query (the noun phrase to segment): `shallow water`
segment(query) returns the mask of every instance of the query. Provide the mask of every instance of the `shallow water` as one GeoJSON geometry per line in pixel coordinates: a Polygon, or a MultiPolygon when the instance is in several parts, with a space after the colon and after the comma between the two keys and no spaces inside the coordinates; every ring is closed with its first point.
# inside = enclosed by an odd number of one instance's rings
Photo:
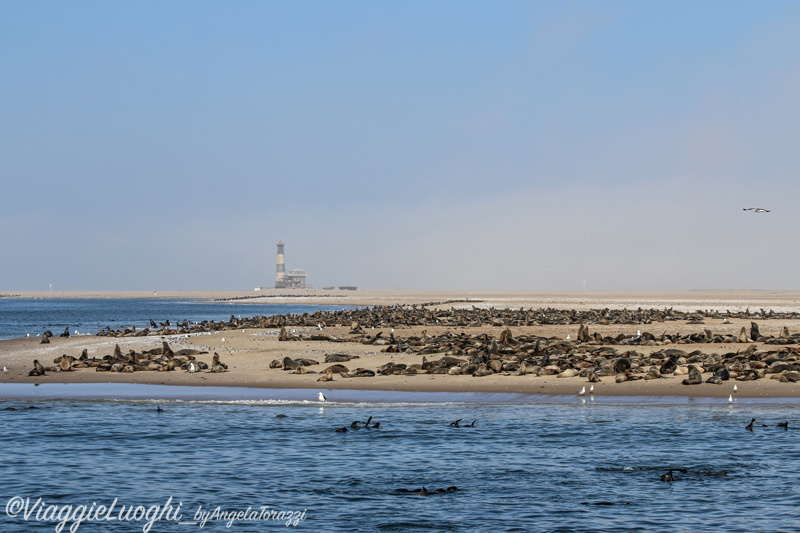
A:
{"type": "Polygon", "coordinates": [[[248,304],[232,302],[216,302],[205,300],[145,299],[103,299],[99,298],[81,299],[42,299],[0,298],[0,339],[6,339],[40,335],[49,328],[54,335],[59,335],[69,326],[71,335],[76,329],[79,333],[93,335],[107,327],[122,329],[134,326],[140,330],[150,326],[149,320],[152,319],[158,323],[169,321],[173,324],[187,320],[191,323],[205,320],[226,321],[233,315],[237,317],[269,316],[279,314],[292,314],[313,313],[319,310],[342,310],[353,306],[335,306],[276,304],[248,304]]]}
{"type": "MultiPolygon", "coordinates": [[[[191,523],[198,508],[233,511],[266,507],[307,512],[296,528],[311,531],[658,531],[794,531],[799,528],[800,420],[797,400],[743,400],[731,405],[716,399],[597,397],[593,399],[499,394],[389,393],[370,391],[327,391],[329,403],[316,402],[316,391],[192,388],[126,385],[2,386],[0,407],[14,406],[17,411],[0,411],[0,445],[4,451],[4,466],[0,471],[0,503],[17,496],[44,499],[48,505],[111,505],[149,506],[181,501],[182,521],[191,523]],[[395,492],[397,488],[434,490],[456,485],[458,492],[422,496],[395,492]],[[369,417],[381,427],[336,433],[335,429],[369,417]],[[660,482],[660,475],[668,469],[684,469],[671,484],[660,482]],[[477,420],[475,429],[447,427],[455,419],[477,420]],[[759,424],[752,433],[743,429],[753,416],[759,424]],[[780,421],[789,421],[789,430],[774,427],[780,421]]],[[[13,518],[0,513],[1,531],[52,531],[57,523],[13,518]]],[[[78,531],[142,531],[143,522],[82,523],[78,531]]],[[[236,522],[230,530],[261,531],[285,528],[284,521],[236,522]]],[[[152,531],[195,531],[199,526],[161,519],[152,531]]],[[[225,521],[208,521],[202,530],[228,531],[225,521]]]]}

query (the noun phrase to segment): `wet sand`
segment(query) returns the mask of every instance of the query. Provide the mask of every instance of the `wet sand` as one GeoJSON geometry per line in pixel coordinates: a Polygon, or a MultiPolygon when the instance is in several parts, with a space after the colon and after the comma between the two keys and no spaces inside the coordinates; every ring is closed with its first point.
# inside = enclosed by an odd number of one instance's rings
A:
{"type": "MultiPolygon", "coordinates": [[[[388,362],[414,364],[422,362],[422,355],[382,352],[383,346],[346,342],[312,341],[279,341],[277,329],[244,329],[205,334],[114,338],[90,336],[53,337],[50,344],[41,344],[40,337],[0,341],[0,364],[9,369],[0,376],[0,383],[128,383],[283,388],[378,390],[394,391],[495,392],[542,394],[577,394],[581,388],[591,386],[584,377],[558,378],[554,375],[545,376],[496,374],[480,377],[439,374],[400,375],[344,378],[334,373],[334,381],[318,382],[320,371],[331,364],[324,362],[325,354],[340,353],[359,356],[344,365],[374,370],[388,362]],[[230,370],[224,373],[198,372],[193,375],[181,370],[169,372],[146,371],[130,373],[96,372],[93,367],[70,372],[48,372],[46,376],[31,377],[27,375],[36,358],[45,366],[54,366],[53,359],[65,354],[77,357],[85,347],[90,357],[110,355],[117,343],[125,354],[132,348],[138,352],[159,347],[166,340],[172,349],[195,348],[209,352],[196,358],[210,364],[215,351],[230,370]],[[305,357],[321,363],[307,367],[311,373],[296,374],[280,369],[269,369],[269,363],[287,356],[293,358],[305,357]]],[[[698,309],[795,311],[800,309],[800,293],[665,293],[585,295],[540,295],[482,294],[367,292],[346,295],[325,295],[265,296],[269,298],[304,298],[309,303],[329,303],[331,298],[344,305],[407,305],[435,302],[440,306],[513,308],[550,307],[567,309],[636,308],[684,308],[691,311],[698,309]]],[[[800,384],[779,382],[769,376],[753,381],[726,381],[721,384],[682,385],[685,374],[654,380],[640,380],[616,383],[613,376],[606,376],[594,385],[594,395],[729,397],[735,382],[739,389],[735,396],[742,398],[800,397],[800,384]]],[[[737,334],[743,326],[749,326],[749,320],[735,319],[728,323],[710,319],[699,325],[676,322],[642,325],[631,324],[593,325],[590,329],[605,335],[635,335],[637,330],[687,334],[712,329],[714,333],[737,334]]],[[[419,335],[424,328],[431,337],[449,329],[452,333],[487,334],[497,339],[505,326],[483,326],[479,328],[435,328],[407,327],[395,329],[398,338],[419,335]]],[[[542,325],[510,328],[515,336],[530,335],[561,338],[576,337],[578,325],[542,325]]],[[[762,334],[777,336],[784,327],[794,332],[800,331],[800,320],[758,320],[762,334]]],[[[746,344],[681,344],[679,349],[718,353],[743,351],[746,344]]],[[[325,329],[325,334],[338,338],[348,338],[349,324],[325,329]]],[[[231,298],[231,293],[198,293],[208,297],[231,298]]],[[[641,353],[650,353],[664,346],[635,347],[641,353]]],[[[295,333],[309,335],[315,331],[296,328],[295,333]]],[[[375,329],[388,337],[391,327],[375,329]]]]}

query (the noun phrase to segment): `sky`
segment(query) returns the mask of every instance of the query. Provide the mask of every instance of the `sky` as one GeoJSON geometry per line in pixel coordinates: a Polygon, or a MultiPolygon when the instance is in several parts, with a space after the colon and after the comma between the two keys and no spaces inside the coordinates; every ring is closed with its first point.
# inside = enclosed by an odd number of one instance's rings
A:
{"type": "Polygon", "coordinates": [[[277,240],[285,242],[286,269],[304,268],[313,287],[353,285],[367,289],[557,292],[708,290],[800,290],[800,3],[794,1],[416,1],[36,1],[0,0],[0,291],[56,290],[247,290],[274,285],[277,240]],[[771,209],[762,215],[742,210],[750,206],[771,209]]]}

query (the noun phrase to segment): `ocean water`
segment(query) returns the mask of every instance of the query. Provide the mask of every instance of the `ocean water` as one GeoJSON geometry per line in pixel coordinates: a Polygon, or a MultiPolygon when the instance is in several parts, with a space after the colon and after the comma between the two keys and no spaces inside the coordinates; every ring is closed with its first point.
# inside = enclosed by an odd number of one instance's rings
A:
{"type": "Polygon", "coordinates": [[[76,531],[147,531],[146,519],[124,514],[126,508],[145,510],[171,502],[172,512],[153,522],[149,530],[166,532],[283,530],[368,532],[395,531],[457,532],[478,531],[688,531],[797,531],[800,527],[800,404],[794,400],[742,400],[731,405],[718,399],[593,397],[587,398],[523,395],[326,391],[328,403],[316,401],[317,390],[274,390],[113,385],[2,384],[0,408],[15,407],[15,411],[0,411],[0,446],[4,453],[0,476],[0,531],[55,531],[59,521],[19,513],[19,502],[28,498],[30,509],[39,497],[65,520],[64,531],[75,524],[63,508],[114,506],[113,517],[79,523],[76,531]],[[370,418],[381,427],[336,433],[337,428],[370,418]],[[452,486],[459,491],[425,495],[398,492],[396,488],[433,490],[452,486]],[[222,520],[250,508],[250,520],[222,520]],[[659,481],[666,470],[677,469],[673,483],[659,481]],[[448,427],[456,418],[476,428],[448,427]],[[758,421],[752,433],[744,428],[753,417],[758,421]],[[260,520],[252,511],[277,513],[260,520]],[[788,420],[789,430],[775,427],[788,420]]]}
{"type": "MultiPolygon", "coordinates": [[[[287,530],[367,532],[598,531],[743,532],[800,530],[800,402],[792,399],[740,400],[731,405],[720,399],[587,397],[466,393],[462,394],[324,390],[329,402],[317,402],[317,391],[112,384],[74,385],[0,384],[0,532],[42,531],[143,532],[241,531],[252,532],[287,530]],[[381,428],[334,431],[371,417],[381,428]],[[439,494],[414,494],[423,487],[429,491],[452,486],[460,490],[439,494]],[[674,483],[659,481],[667,469],[676,469],[674,483]],[[474,428],[448,427],[456,419],[475,424],[474,428]],[[752,417],[757,420],[753,433],[744,428],[752,417]],[[790,429],[775,427],[786,420],[790,429]]],[[[146,326],[149,320],[227,320],[229,316],[313,312],[321,306],[270,306],[170,300],[1,300],[0,337],[9,338],[51,328],[57,335],[65,326],[91,334],[105,327],[146,326]]]]}
{"type": "Polygon", "coordinates": [[[16,338],[39,335],[49,328],[55,336],[61,334],[67,326],[71,333],[94,334],[108,327],[119,329],[135,326],[140,330],[149,327],[151,318],[158,323],[170,320],[173,324],[187,319],[190,323],[206,320],[227,321],[232,314],[237,317],[269,316],[277,314],[293,314],[312,313],[318,310],[338,310],[353,307],[349,306],[328,306],[297,304],[247,304],[232,302],[217,302],[205,300],[149,299],[44,299],[0,298],[0,339],[16,338]]]}

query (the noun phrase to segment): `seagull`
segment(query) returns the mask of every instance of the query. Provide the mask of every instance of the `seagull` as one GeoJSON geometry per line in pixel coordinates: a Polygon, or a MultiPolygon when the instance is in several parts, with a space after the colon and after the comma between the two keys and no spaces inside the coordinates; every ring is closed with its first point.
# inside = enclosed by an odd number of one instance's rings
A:
{"type": "Polygon", "coordinates": [[[582,388],[578,394],[580,395],[584,395],[586,391],[585,386],[583,387],[582,388]]]}
{"type": "Polygon", "coordinates": [[[566,340],[571,340],[571,338],[569,334],[568,334],[566,338],[566,340]]]}
{"type": "Polygon", "coordinates": [[[191,364],[190,362],[189,373],[193,374],[196,372],[196,368],[193,362],[191,364]]]}
{"type": "Polygon", "coordinates": [[[738,386],[735,384],[734,383],[733,391],[735,394],[738,390],[738,386]]]}
{"type": "Polygon", "coordinates": [[[756,213],[766,213],[770,212],[770,210],[761,208],[743,208],[743,210],[748,211],[750,211],[756,213]]]}
{"type": "Polygon", "coordinates": [[[327,400],[323,393],[321,392],[318,393],[318,398],[320,402],[327,402],[327,400]]]}
{"type": "Polygon", "coordinates": [[[226,340],[223,336],[223,338],[221,338],[221,342],[226,342],[226,340]]]}
{"type": "Polygon", "coordinates": [[[728,403],[729,401],[729,403],[733,403],[733,400],[732,395],[729,395],[728,403]]]}
{"type": "Polygon", "coordinates": [[[3,370],[3,372],[8,372],[7,366],[6,368],[4,365],[3,370]]]}
{"type": "Polygon", "coordinates": [[[589,390],[590,394],[593,394],[594,390],[594,386],[592,385],[591,385],[589,390]]]}

